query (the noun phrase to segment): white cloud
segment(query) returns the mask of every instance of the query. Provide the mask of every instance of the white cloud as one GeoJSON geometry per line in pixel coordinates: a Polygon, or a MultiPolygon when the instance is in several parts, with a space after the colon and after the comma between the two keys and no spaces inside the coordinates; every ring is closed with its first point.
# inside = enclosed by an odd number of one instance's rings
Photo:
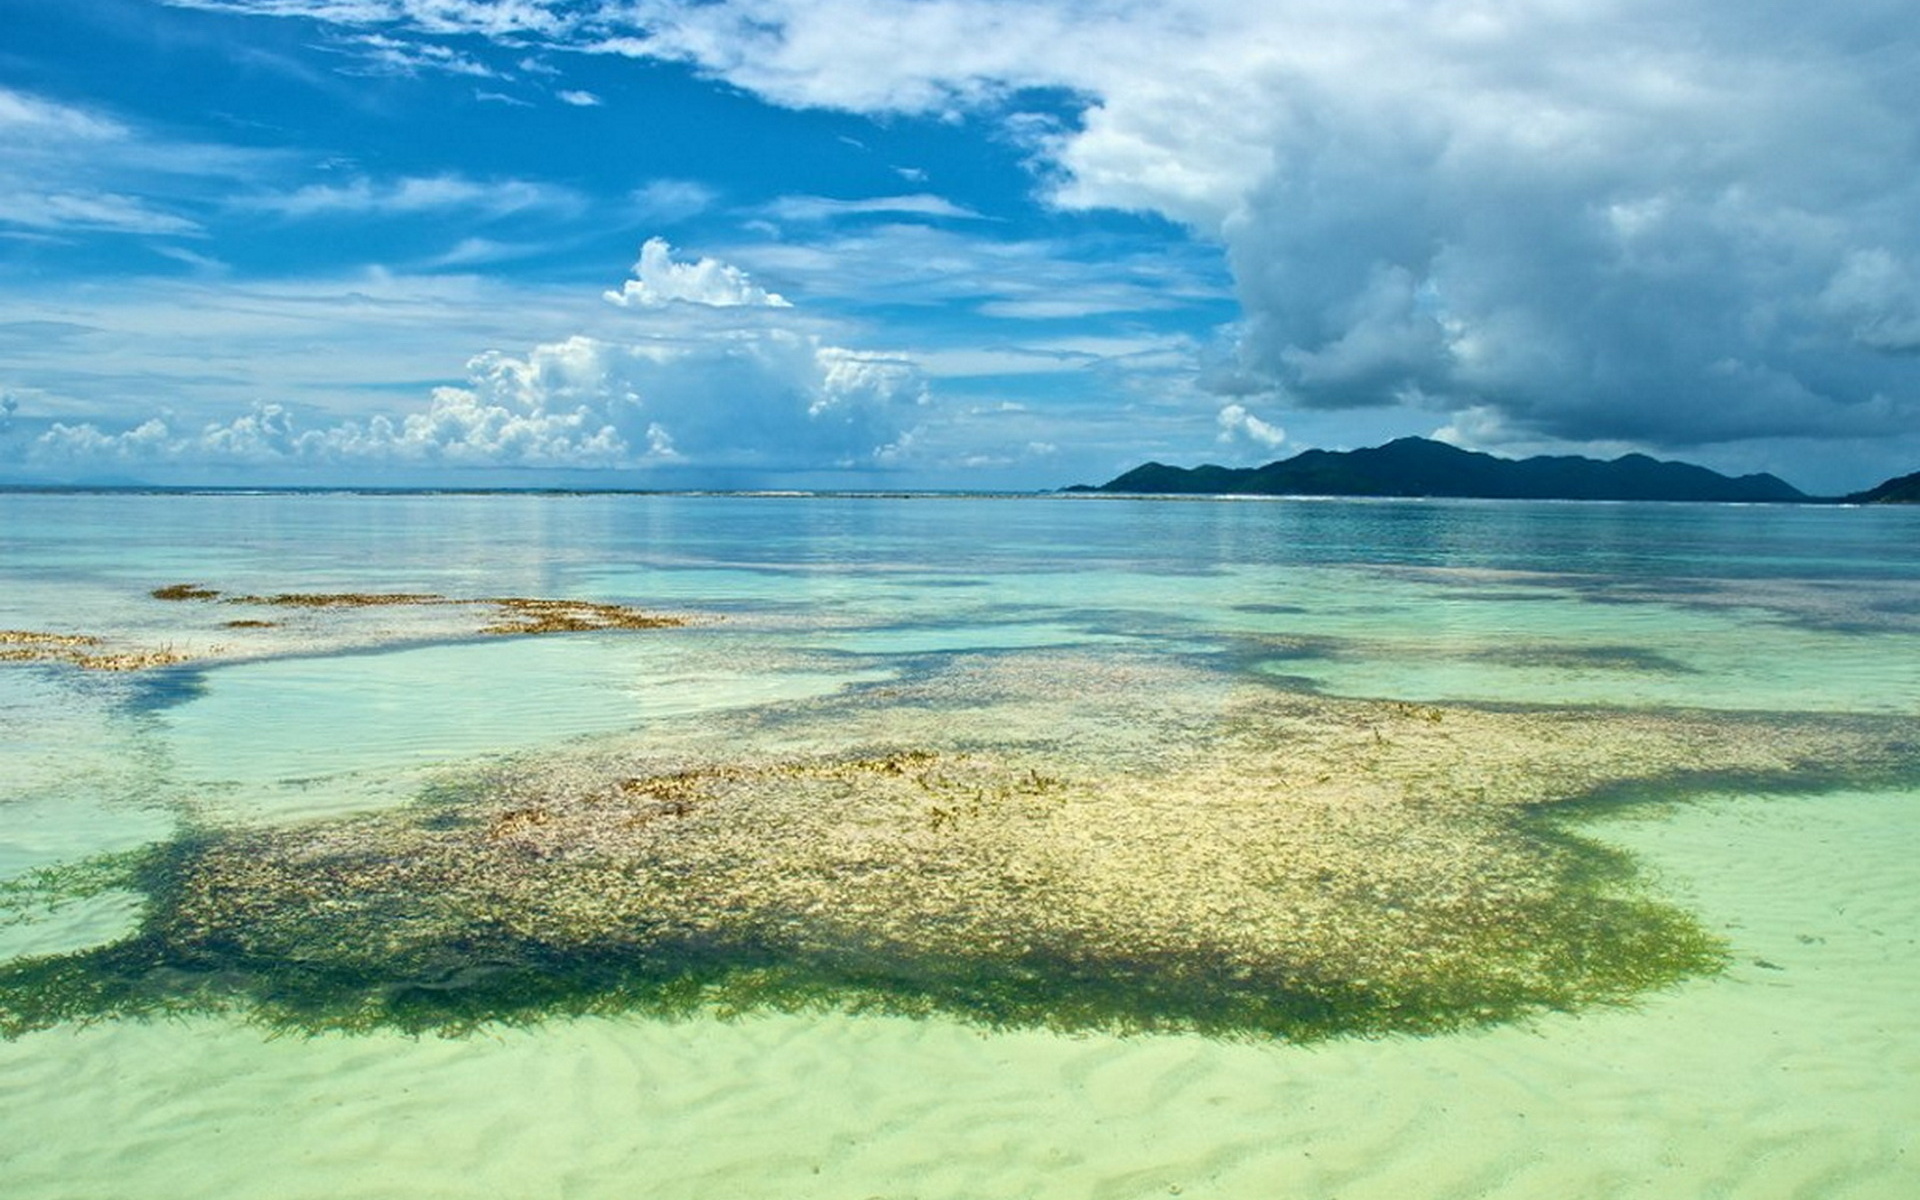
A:
{"type": "Polygon", "coordinates": [[[499,73],[468,55],[440,45],[402,40],[378,34],[353,38],[348,45],[355,51],[362,69],[375,73],[410,76],[431,72],[480,78],[500,78],[499,73]]]}
{"type": "Polygon", "coordinates": [[[930,376],[940,379],[962,379],[978,377],[1009,376],[1035,377],[1045,375],[1080,373],[1087,369],[1089,362],[1085,357],[1065,355],[1018,347],[998,347],[989,346],[945,349],[926,349],[915,352],[914,360],[930,376]]]}
{"type": "Polygon", "coordinates": [[[1241,0],[924,0],[757,0],[699,5],[646,0],[620,9],[598,51],[681,62],[782,105],[912,114],[1001,105],[1029,86],[1065,89],[1085,102],[1074,122],[1012,118],[1042,161],[1054,204],[1162,213],[1225,243],[1246,313],[1240,377],[1304,407],[1490,407],[1533,435],[1578,440],[1633,438],[1674,446],[1776,436],[1783,428],[1841,436],[1916,417],[1914,263],[1920,262],[1919,49],[1912,7],[1887,0],[1827,9],[1762,7],[1717,0],[1651,12],[1640,0],[1425,5],[1241,0]]]}
{"type": "Polygon", "coordinates": [[[658,225],[678,223],[707,211],[719,198],[711,187],[693,180],[665,178],[654,180],[630,194],[635,216],[646,222],[658,225]]]}
{"type": "Polygon", "coordinates": [[[875,215],[897,215],[965,219],[981,219],[979,214],[938,196],[928,193],[852,200],[813,196],[784,196],[771,202],[763,209],[768,216],[778,221],[799,222],[825,221],[850,216],[875,215]]]}
{"type": "Polygon", "coordinates": [[[466,385],[434,388],[422,410],[307,426],[281,404],[258,404],[240,417],[194,425],[160,415],[116,434],[90,422],[56,422],[25,449],[27,464],[92,469],[137,466],[361,467],[380,466],[583,469],[642,468],[669,463],[717,469],[803,470],[828,465],[855,470],[895,458],[927,397],[915,367],[906,362],[823,344],[817,338],[780,330],[759,330],[722,338],[619,343],[577,336],[516,356],[490,351],[470,361],[466,385]]]}
{"type": "Polygon", "coordinates": [[[165,244],[155,244],[150,247],[160,257],[184,264],[203,277],[224,275],[230,271],[230,264],[218,258],[198,253],[180,246],[165,244]]]}
{"type": "Polygon", "coordinates": [[[1026,319],[1126,312],[1148,313],[1195,305],[1225,306],[1232,294],[1212,251],[1149,237],[1130,243],[1108,235],[1087,239],[989,239],[947,228],[914,223],[859,225],[829,236],[796,241],[744,243],[728,249],[730,256],[763,271],[776,271],[785,279],[803,281],[807,297],[924,306],[963,302],[985,313],[1026,319]]]}
{"type": "Polygon", "coordinates": [[[603,100],[595,94],[584,90],[562,90],[556,93],[556,97],[567,105],[578,107],[599,107],[603,105],[603,100]]]}
{"type": "MultiPolygon", "coordinates": [[[[1356,426],[1383,412],[1480,428],[1512,437],[1666,447],[1905,435],[1920,422],[1920,97],[1920,45],[1911,2],[1878,0],[1827,6],[1628,0],[1407,3],[1385,0],[720,0],[695,5],[672,0],[176,0],[196,7],[313,18],[341,29],[432,45],[465,34],[558,58],[566,49],[673,62],[779,105],[886,114],[971,112],[1000,123],[1030,151],[1045,198],[1062,209],[1124,209],[1178,220],[1226,249],[1243,313],[1232,368],[1214,372],[1237,403],[1287,407],[1296,431],[1310,412],[1344,410],[1356,426]]],[[[866,304],[944,296],[1019,318],[1072,310],[980,251],[884,231],[867,245],[922,254],[889,260],[855,255],[856,238],[729,254],[762,274],[804,279],[808,297],[855,297],[866,304]]],[[[658,291],[643,278],[617,294],[631,306],[750,293],[751,283],[664,276],[658,291]]],[[[35,193],[131,195],[128,187],[35,187],[35,193]]]]}
{"type": "Polygon", "coordinates": [[[591,291],[554,285],[534,286],[459,274],[404,275],[375,269],[326,278],[246,281],[223,276],[216,274],[127,279],[111,289],[93,283],[26,285],[0,291],[0,384],[37,397],[30,414],[119,428],[165,406],[185,428],[223,421],[260,398],[271,399],[302,415],[331,412],[348,415],[421,399],[429,387],[459,378],[461,361],[474,347],[522,345],[594,330],[593,319],[606,308],[591,291]]]}
{"type": "Polygon", "coordinates": [[[172,174],[186,174],[212,167],[230,172],[240,159],[211,153],[204,147],[180,147],[177,161],[169,162],[164,147],[145,147],[129,127],[106,116],[0,86],[0,228],[45,232],[80,231],[171,236],[202,234],[200,223],[150,198],[129,194],[125,184],[158,168],[172,174]]]}
{"type": "MultiPolygon", "coordinates": [[[[292,411],[278,404],[260,403],[239,418],[194,426],[159,416],[120,433],[103,432],[97,425],[56,423],[27,449],[26,460],[34,466],[63,465],[93,470],[145,466],[351,467],[409,465],[422,466],[579,468],[644,464],[646,455],[636,456],[602,410],[591,405],[551,410],[539,402],[502,402],[486,392],[490,381],[480,376],[474,388],[437,388],[423,409],[395,419],[385,416],[304,428],[292,411]]],[[[488,364],[475,360],[475,372],[486,372],[488,364]]]]}
{"type": "Polygon", "coordinates": [[[0,86],[0,143],[15,148],[28,144],[59,144],[73,141],[102,142],[123,140],[130,132],[120,123],[96,114],[0,86]]]}
{"type": "Polygon", "coordinates": [[[977,306],[981,315],[1016,321],[1055,320],[1072,320],[1108,314],[1149,312],[1177,307],[1176,300],[1144,289],[1115,284],[1098,293],[1070,292],[1063,294],[1041,294],[987,301],[977,306]]]}
{"type": "Polygon", "coordinates": [[[1195,358],[1195,347],[1182,334],[1037,338],[1014,344],[917,349],[913,360],[930,375],[943,378],[994,376],[1041,376],[1116,369],[1140,376],[1190,371],[1195,358]]]}
{"type": "Polygon", "coordinates": [[[618,305],[654,308],[677,303],[687,303],[715,307],[789,307],[789,301],[752,283],[743,270],[706,256],[688,264],[674,261],[672,247],[662,238],[651,238],[643,245],[641,254],[633,269],[635,275],[618,291],[607,291],[604,298],[618,305]]]}
{"type": "Polygon", "coordinates": [[[1139,3],[1036,4],[997,0],[903,4],[872,0],[765,0],[740,4],[682,5],[666,0],[642,0],[617,10],[624,32],[590,42],[588,48],[604,53],[687,62],[783,105],[923,113],[948,111],[1006,94],[1012,87],[1058,84],[1063,62],[1103,49],[1098,38],[1086,39],[1089,24],[1110,22],[1125,9],[1146,37],[1157,24],[1156,6],[1139,3]]]}
{"type": "Polygon", "coordinates": [[[138,198],[106,192],[83,193],[0,190],[0,223],[42,230],[66,229],[166,235],[198,235],[203,229],[196,221],[160,210],[138,198]]]}
{"type": "Polygon", "coordinates": [[[462,239],[450,249],[429,259],[422,265],[436,269],[499,263],[534,257],[551,249],[547,244],[530,242],[504,242],[489,238],[469,237],[462,239]]]}
{"type": "Polygon", "coordinates": [[[483,181],[450,174],[427,177],[410,177],[382,183],[362,178],[343,184],[311,185],[288,193],[256,196],[244,202],[247,206],[297,218],[351,214],[409,215],[444,210],[463,209],[497,217],[537,209],[567,211],[577,209],[582,203],[578,195],[555,185],[516,179],[483,181]]]}
{"type": "Polygon", "coordinates": [[[561,33],[572,21],[562,10],[573,6],[562,0],[162,0],[172,7],[265,16],[298,17],[331,24],[380,27],[397,26],[432,34],[480,34],[503,37],[561,33]]]}
{"type": "MultiPolygon", "coordinates": [[[[56,420],[30,439],[8,444],[16,465],[47,472],[226,467],[285,469],[445,468],[642,469],[801,471],[830,467],[859,472],[897,463],[909,453],[929,397],[919,368],[906,358],[836,345],[723,262],[645,264],[641,281],[651,296],[674,293],[671,299],[644,302],[605,333],[578,333],[537,344],[523,354],[489,350],[470,359],[463,383],[430,388],[421,406],[340,418],[312,405],[254,403],[241,416],[191,419],[170,412],[120,424],[104,416],[56,420]]],[[[367,316],[385,326],[411,314],[392,304],[367,316]]]]}
{"type": "Polygon", "coordinates": [[[1282,428],[1268,423],[1251,413],[1242,405],[1236,403],[1223,406],[1217,413],[1218,441],[1223,444],[1230,444],[1243,440],[1268,449],[1277,448],[1286,441],[1286,433],[1282,428]]]}

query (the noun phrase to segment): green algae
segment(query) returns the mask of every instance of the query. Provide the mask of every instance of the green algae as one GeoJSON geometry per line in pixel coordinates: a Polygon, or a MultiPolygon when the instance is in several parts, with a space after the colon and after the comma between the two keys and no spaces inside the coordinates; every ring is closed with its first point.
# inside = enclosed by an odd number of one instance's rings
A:
{"type": "Polygon", "coordinates": [[[1236,681],[1195,665],[1055,651],[952,657],[930,671],[829,697],[708,718],[675,738],[666,729],[439,779],[403,809],[285,827],[199,830],[130,859],[41,879],[42,893],[120,881],[148,897],[140,927],[120,943],[0,965],[0,1033],[11,1036],[69,1021],[219,1011],[287,1031],[390,1029],[446,1033],[581,1014],[687,1015],[819,1010],[955,1017],[988,1026],[1294,1039],[1444,1031],[1635,999],[1726,964],[1729,948],[1654,890],[1629,859],[1574,826],[1588,814],[1737,781],[1760,793],[1920,779],[1920,752],[1906,723],[1891,719],[1418,704],[1322,697],[1236,681]]]}
{"type": "Polygon", "coordinates": [[[115,890],[139,890],[148,880],[147,872],[153,852],[149,849],[113,853],[37,867],[15,878],[0,881],[0,926],[18,924],[67,905],[82,902],[115,890]]]}
{"type": "Polygon", "coordinates": [[[1475,650],[1475,656],[1504,666],[1572,670],[1590,670],[1667,675],[1697,675],[1700,670],[1667,654],[1641,647],[1621,645],[1597,645],[1589,646],[1536,643],[1487,648],[1475,650]]]}
{"type": "Polygon", "coordinates": [[[62,1023],[226,1012],[279,1032],[392,1030],[449,1035],[564,1016],[634,1014],[659,1018],[825,1010],[916,1017],[946,1015],[988,1026],[1130,1033],[1186,1031],[1221,1037],[1279,1037],[1301,1041],[1336,1035],[1442,1032],[1559,1009],[1614,1002],[1722,966],[1725,949],[1678,910],[1634,895],[1612,871],[1589,872],[1578,853],[1559,863],[1559,886],[1550,897],[1509,909],[1502,925],[1476,935],[1472,952],[1407,980],[1343,978],[1307,963],[1250,964],[1186,948],[1121,951],[1071,931],[1018,947],[932,948],[843,935],[784,939],[769,930],[792,913],[690,929],[633,927],[573,938],[534,933],[480,907],[462,910],[425,898],[362,895],[346,906],[276,900],[274,912],[203,928],[180,906],[202,881],[209,843],[153,854],[146,863],[156,914],[135,936],[101,949],[0,965],[0,1032],[9,1038],[62,1023]],[[402,940],[380,935],[393,925],[419,926],[402,940]]]}

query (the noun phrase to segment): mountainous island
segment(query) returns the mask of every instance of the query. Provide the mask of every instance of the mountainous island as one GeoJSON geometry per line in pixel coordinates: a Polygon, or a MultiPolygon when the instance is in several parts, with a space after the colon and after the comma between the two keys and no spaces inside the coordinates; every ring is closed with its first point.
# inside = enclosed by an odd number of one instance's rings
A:
{"type": "MultiPolygon", "coordinates": [[[[1099,486],[1076,486],[1068,491],[1122,494],[1218,494],[1598,500],[1754,502],[1810,502],[1814,499],[1771,473],[1731,477],[1700,466],[1631,454],[1607,462],[1579,456],[1538,456],[1515,461],[1422,438],[1408,436],[1378,447],[1346,451],[1309,450],[1259,467],[1233,468],[1210,465],[1182,469],[1151,461],[1099,486]]],[[[1847,498],[1851,502],[1880,502],[1920,493],[1920,473],[1847,498]]]]}
{"type": "Polygon", "coordinates": [[[1852,494],[1844,498],[1844,502],[1860,504],[1920,504],[1920,471],[1886,481],[1866,491],[1852,494]]]}

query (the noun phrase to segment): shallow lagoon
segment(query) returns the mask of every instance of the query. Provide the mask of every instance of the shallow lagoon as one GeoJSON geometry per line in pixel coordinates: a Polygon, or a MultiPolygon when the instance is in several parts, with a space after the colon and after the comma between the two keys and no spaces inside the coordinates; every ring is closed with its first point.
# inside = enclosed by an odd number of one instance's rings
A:
{"type": "MultiPolygon", "coordinates": [[[[1166,661],[1200,732],[1244,689],[1434,704],[1838,714],[1895,723],[1920,712],[1920,520],[1904,512],[1682,506],[594,496],[7,496],[0,627],[85,633],[207,652],[197,664],[123,676],[21,662],[0,668],[0,870],[12,875],[168,838],[197,825],[278,825],[395,808],[439,773],[548,755],[701,754],[717,728],[746,747],[836,753],[831,724],[792,717],[851,703],[864,733],[910,743],[944,727],[932,683],[961,663],[1166,661]],[[579,597],[716,618],[684,629],[501,641],[377,623],[344,639],[317,630],[222,631],[223,609],[155,603],[150,588],[189,581],[237,594],[300,590],[579,597]],[[911,717],[885,698],[921,686],[911,717]]],[[[445,1039],[374,1032],[274,1038],[238,1015],[62,1024],[0,1044],[0,1079],[16,1099],[0,1147],[8,1195],[905,1195],[1908,1195],[1914,1190],[1915,1066],[1915,793],[1908,783],[1831,791],[1831,782],[1759,795],[1713,793],[1585,821],[1581,832],[1634,852],[1658,893],[1726,942],[1726,969],[1606,1007],[1450,1034],[1314,1042],[981,1027],[962,1018],[753,1011],[736,1018],[573,1017],[445,1039]]],[[[139,895],[115,889],[0,928],[6,953],[42,954],[109,942],[139,922],[139,895]]],[[[1056,725],[968,735],[1064,757],[1104,747],[1135,772],[1183,749],[1091,720],[1070,738],[1056,725]]]]}

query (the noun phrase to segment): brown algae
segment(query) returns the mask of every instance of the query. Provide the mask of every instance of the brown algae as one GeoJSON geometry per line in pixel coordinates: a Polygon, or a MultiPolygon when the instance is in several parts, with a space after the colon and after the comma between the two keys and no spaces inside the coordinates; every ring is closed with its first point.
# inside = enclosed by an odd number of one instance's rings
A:
{"type": "MultiPolygon", "coordinates": [[[[1083,701],[1090,664],[1013,656],[912,684],[745,717],[768,756],[670,756],[628,750],[525,763],[437,789],[404,809],[288,828],[207,831],[152,850],[125,873],[151,900],[140,930],[107,948],[0,965],[0,1030],[12,1035],[73,1018],[230,1009],[282,1028],[439,1030],[581,1012],[729,1013],[761,1008],[952,1014],[987,1024],[1293,1038],[1441,1030],[1620,1001],[1722,965],[1725,949],[1685,913],[1652,895],[1624,856],[1573,833],[1556,811],[1595,797],[1663,796],[1719,787],[1806,790],[1916,774],[1915,750],[1896,723],[1870,720],[1393,704],[1230,686],[1200,704],[1149,693],[1111,692],[1098,712],[1083,701]],[[1003,733],[1070,697],[1047,746],[1021,745],[1003,733]],[[1135,759],[1117,741],[1140,735],[1169,751],[1135,759]],[[844,752],[784,753],[839,736],[844,752]],[[978,703],[951,706],[955,687],[978,703]]],[[[720,730],[715,744],[743,745],[742,730],[720,730]]]]}
{"type": "Polygon", "coordinates": [[[22,657],[43,653],[67,652],[101,644],[101,639],[91,636],[20,630],[0,630],[0,647],[5,647],[7,652],[17,654],[22,657]]]}
{"type": "Polygon", "coordinates": [[[344,593],[281,593],[265,595],[240,595],[226,598],[225,603],[315,609],[365,608],[455,603],[446,597],[424,593],[375,593],[348,592],[344,593]]]}
{"type": "Polygon", "coordinates": [[[191,583],[180,583],[153,588],[149,593],[152,598],[165,601],[178,601],[211,600],[219,597],[219,591],[191,583]]]}
{"type": "MultiPolygon", "coordinates": [[[[412,592],[301,592],[232,595],[195,583],[178,583],[151,588],[148,597],[170,603],[193,602],[311,612],[327,623],[302,632],[346,644],[432,641],[478,634],[511,635],[672,628],[692,623],[689,617],[649,612],[625,605],[583,600],[511,597],[466,599],[412,592]],[[326,616],[356,611],[441,606],[457,614],[472,613],[424,631],[354,630],[338,625],[345,618],[326,616]]],[[[0,629],[0,662],[51,662],[100,671],[137,671],[199,661],[230,659],[261,654],[260,643],[200,644],[187,648],[120,645],[109,649],[107,639],[95,635],[0,629]]],[[[239,632],[280,629],[286,622],[260,617],[240,617],[219,622],[219,630],[239,632]]]]}
{"type": "Polygon", "coordinates": [[[104,640],[95,636],[0,629],[0,661],[39,662],[60,662],[84,669],[117,672],[134,671],[179,664],[189,658],[169,647],[155,649],[103,650],[104,640]]]}
{"type": "Polygon", "coordinates": [[[478,602],[492,605],[496,610],[493,620],[482,628],[483,633],[502,635],[577,632],[611,629],[651,629],[684,626],[689,620],[679,616],[650,613],[622,605],[584,601],[517,598],[502,598],[478,602]]]}
{"type": "MultiPolygon", "coordinates": [[[[429,593],[391,593],[345,592],[341,593],[284,593],[227,597],[223,603],[318,610],[440,605],[472,607],[491,610],[478,629],[480,633],[502,635],[680,627],[689,623],[686,617],[648,612],[625,605],[582,600],[516,597],[464,599],[429,593]]],[[[219,598],[219,592],[179,585],[152,593],[182,591],[193,598],[219,598]]],[[[228,627],[246,627],[238,621],[227,623],[228,627]]]]}

